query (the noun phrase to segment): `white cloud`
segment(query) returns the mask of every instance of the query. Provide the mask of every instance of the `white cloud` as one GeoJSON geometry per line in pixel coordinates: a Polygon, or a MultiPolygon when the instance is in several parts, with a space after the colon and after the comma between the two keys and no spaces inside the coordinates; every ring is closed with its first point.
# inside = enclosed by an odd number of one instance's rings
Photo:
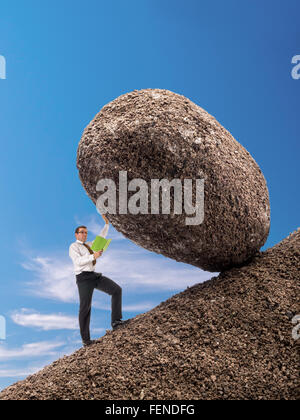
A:
{"type": "Polygon", "coordinates": [[[145,311],[150,310],[157,305],[157,303],[151,302],[141,302],[140,304],[136,303],[138,304],[124,305],[122,310],[130,312],[135,312],[139,311],[141,312],[145,311]]]}
{"type": "Polygon", "coordinates": [[[53,299],[65,302],[73,302],[77,301],[77,289],[74,276],[72,263],[62,256],[44,257],[38,256],[36,257],[29,257],[28,261],[21,264],[23,268],[35,274],[35,276],[27,285],[33,294],[37,296],[53,299]]]}
{"type": "MultiPolygon", "coordinates": [[[[140,303],[124,305],[123,304],[122,308],[124,312],[142,312],[150,310],[160,303],[152,302],[140,302],[140,303]]],[[[100,309],[109,311],[111,310],[111,306],[109,304],[105,304],[101,302],[97,301],[92,305],[97,309],[100,309]]]]}
{"type": "Polygon", "coordinates": [[[196,268],[172,260],[149,252],[150,251],[139,249],[136,245],[129,244],[127,249],[111,249],[105,253],[100,257],[97,271],[112,279],[122,286],[126,286],[127,290],[134,290],[135,292],[144,291],[151,289],[152,292],[181,290],[196,283],[202,282],[211,278],[212,274],[196,268]]]}
{"type": "MultiPolygon", "coordinates": [[[[91,333],[94,334],[103,334],[106,330],[106,328],[91,328],[91,333]]],[[[78,343],[81,343],[81,341],[78,341],[78,343]]]]}
{"type": "MultiPolygon", "coordinates": [[[[131,249],[134,245],[129,244],[127,250],[121,249],[111,249],[103,254],[98,260],[96,271],[101,273],[116,282],[122,287],[126,287],[127,292],[131,291],[137,293],[145,292],[151,290],[151,292],[168,291],[178,291],[211,278],[212,274],[193,267],[189,268],[186,264],[184,264],[157,256],[156,258],[145,250],[131,249]]],[[[59,257],[45,257],[39,256],[32,258],[28,261],[22,264],[23,268],[34,273],[36,277],[27,284],[33,294],[42,297],[50,298],[65,302],[78,302],[78,294],[75,277],[72,264],[67,258],[59,257]]]]}
{"type": "Polygon", "coordinates": [[[19,325],[26,327],[35,327],[45,331],[66,329],[71,330],[78,330],[78,317],[74,317],[66,315],[60,314],[42,314],[38,312],[22,308],[21,311],[16,311],[12,313],[11,317],[14,322],[19,325]]]}
{"type": "Polygon", "coordinates": [[[39,371],[61,357],[71,354],[81,346],[81,341],[70,341],[70,336],[65,342],[53,341],[46,341],[27,344],[22,345],[20,348],[14,348],[10,349],[3,345],[0,345],[0,359],[1,363],[0,372],[0,377],[7,378],[20,377],[18,378],[26,377],[39,371]],[[37,359],[40,358],[44,361],[38,363],[37,359]]]}
{"type": "Polygon", "coordinates": [[[27,344],[22,345],[20,348],[16,348],[10,349],[0,344],[0,360],[5,360],[21,358],[29,358],[45,356],[52,356],[56,354],[54,350],[64,345],[64,342],[51,342],[46,341],[42,342],[39,342],[27,344]]]}
{"type": "Polygon", "coordinates": [[[44,364],[39,366],[32,366],[16,368],[3,368],[3,366],[0,370],[0,377],[5,378],[10,378],[17,377],[21,378],[22,377],[26,377],[35,373],[39,371],[44,368],[44,364]]]}

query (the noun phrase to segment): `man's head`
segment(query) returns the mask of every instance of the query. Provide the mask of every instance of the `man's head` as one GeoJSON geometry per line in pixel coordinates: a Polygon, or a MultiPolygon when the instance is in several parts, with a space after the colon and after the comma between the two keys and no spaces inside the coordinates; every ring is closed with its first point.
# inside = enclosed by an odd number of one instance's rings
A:
{"type": "Polygon", "coordinates": [[[86,242],[88,233],[86,226],[78,226],[75,231],[75,235],[76,239],[82,242],[86,242]]]}

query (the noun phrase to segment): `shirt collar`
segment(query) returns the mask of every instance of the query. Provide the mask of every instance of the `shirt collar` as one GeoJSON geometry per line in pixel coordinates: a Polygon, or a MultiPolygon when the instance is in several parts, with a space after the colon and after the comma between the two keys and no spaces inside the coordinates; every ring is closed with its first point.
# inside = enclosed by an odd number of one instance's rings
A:
{"type": "Polygon", "coordinates": [[[77,243],[84,244],[84,242],[77,240],[76,241],[77,243]]]}

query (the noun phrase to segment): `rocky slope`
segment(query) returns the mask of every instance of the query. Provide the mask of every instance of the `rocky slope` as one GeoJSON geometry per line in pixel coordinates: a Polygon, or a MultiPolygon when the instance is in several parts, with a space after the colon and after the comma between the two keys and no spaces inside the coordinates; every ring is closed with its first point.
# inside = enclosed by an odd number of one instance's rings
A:
{"type": "Polygon", "coordinates": [[[62,358],[35,374],[9,387],[0,393],[0,400],[13,399],[285,399],[291,400],[300,398],[299,381],[299,341],[292,338],[292,318],[299,313],[300,228],[279,244],[264,252],[258,252],[251,262],[241,268],[233,268],[202,284],[198,284],[174,296],[147,313],[139,315],[121,330],[108,333],[94,345],[86,349],[82,348],[71,355],[62,358]]]}

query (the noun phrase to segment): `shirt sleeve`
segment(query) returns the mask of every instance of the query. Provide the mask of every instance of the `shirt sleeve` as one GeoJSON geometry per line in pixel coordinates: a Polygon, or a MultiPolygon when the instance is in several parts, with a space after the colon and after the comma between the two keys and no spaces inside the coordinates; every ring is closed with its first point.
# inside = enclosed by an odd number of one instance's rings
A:
{"type": "Polygon", "coordinates": [[[109,228],[109,224],[107,222],[104,227],[101,231],[99,236],[101,236],[105,238],[106,238],[109,228]]]}
{"type": "Polygon", "coordinates": [[[72,244],[70,247],[69,251],[69,255],[73,262],[79,266],[83,266],[93,261],[94,259],[94,255],[90,254],[84,255],[80,255],[79,250],[72,244]]]}

